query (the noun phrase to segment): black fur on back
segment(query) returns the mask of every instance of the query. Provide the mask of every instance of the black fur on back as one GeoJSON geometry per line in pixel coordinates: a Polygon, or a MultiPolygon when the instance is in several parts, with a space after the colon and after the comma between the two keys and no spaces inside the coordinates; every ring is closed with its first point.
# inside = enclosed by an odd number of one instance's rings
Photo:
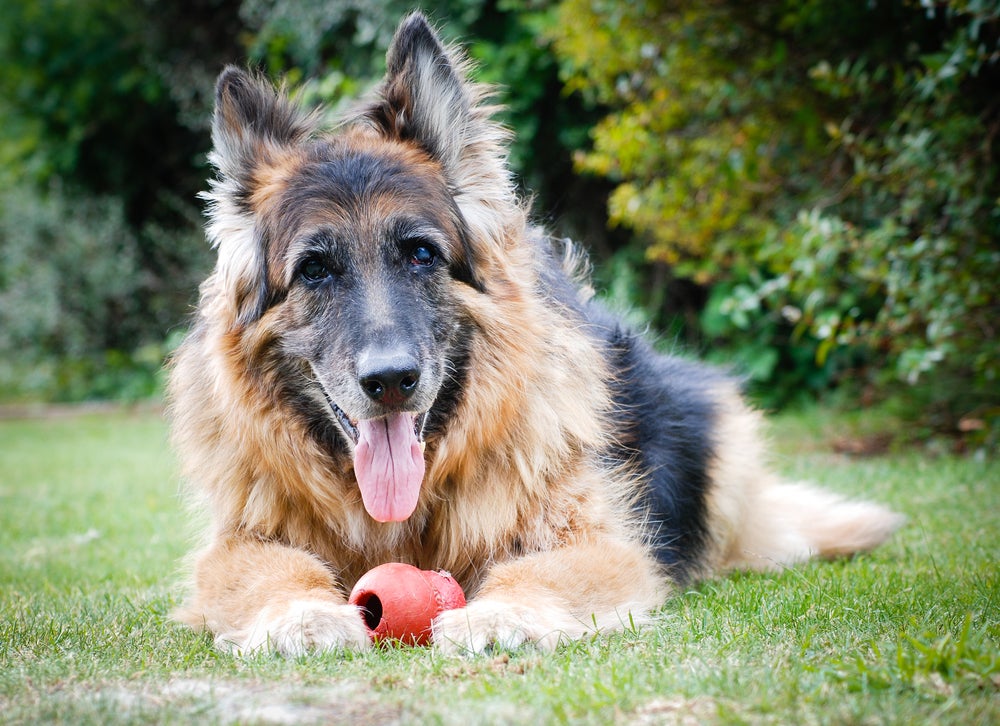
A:
{"type": "Polygon", "coordinates": [[[560,258],[566,257],[565,242],[537,240],[537,247],[543,261],[539,268],[541,292],[568,310],[570,315],[579,316],[604,350],[613,376],[611,385],[615,404],[617,442],[607,454],[615,463],[637,468],[644,476],[645,486],[637,504],[646,523],[656,557],[675,581],[683,583],[695,575],[707,538],[707,494],[710,486],[709,469],[714,454],[716,410],[710,392],[728,383],[724,375],[712,367],[655,351],[643,336],[624,327],[618,318],[597,301],[581,302],[579,288],[560,258]]]}
{"type": "Polygon", "coordinates": [[[645,340],[617,325],[600,325],[607,335],[608,355],[617,377],[612,383],[619,421],[620,444],[611,454],[616,460],[638,465],[647,478],[640,502],[657,558],[677,581],[684,582],[691,576],[705,545],[707,529],[706,497],[710,484],[708,472],[713,455],[715,408],[707,392],[719,384],[720,374],[708,367],[655,352],[645,340]]]}

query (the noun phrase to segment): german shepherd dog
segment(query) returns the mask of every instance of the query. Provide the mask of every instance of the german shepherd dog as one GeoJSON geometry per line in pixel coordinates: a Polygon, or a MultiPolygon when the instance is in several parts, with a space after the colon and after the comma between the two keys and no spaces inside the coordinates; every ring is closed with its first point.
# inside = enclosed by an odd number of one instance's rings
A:
{"type": "Polygon", "coordinates": [[[388,51],[386,77],[373,98],[331,130],[260,77],[230,66],[217,82],[207,234],[218,253],[216,268],[204,283],[192,330],[172,361],[169,394],[175,445],[196,504],[210,515],[206,541],[193,560],[192,594],[177,617],[211,633],[218,647],[241,655],[265,650],[289,655],[369,645],[362,614],[344,597],[364,571],[394,560],[452,572],[470,598],[467,607],[442,613],[433,623],[433,644],[445,652],[479,652],[531,643],[548,650],[563,640],[643,622],[678,585],[736,568],[772,570],[816,556],[832,558],[874,548],[898,526],[901,518],[880,506],[777,480],[766,468],[756,415],[741,400],[738,384],[711,368],[661,355],[592,300],[581,253],[532,226],[505,162],[506,131],[491,119],[488,90],[470,81],[462,53],[444,45],[420,13],[404,18],[388,51]]]}

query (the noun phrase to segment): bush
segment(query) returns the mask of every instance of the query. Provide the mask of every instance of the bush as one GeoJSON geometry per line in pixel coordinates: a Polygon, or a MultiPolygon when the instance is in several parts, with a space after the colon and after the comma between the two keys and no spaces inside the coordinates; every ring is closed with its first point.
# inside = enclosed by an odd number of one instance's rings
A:
{"type": "Polygon", "coordinates": [[[181,4],[136,3],[125,0],[13,0],[0,4],[0,190],[0,398],[23,397],[66,399],[142,396],[154,389],[158,354],[171,328],[182,324],[198,280],[204,276],[210,255],[200,229],[194,194],[204,186],[212,85],[224,59],[237,59],[236,3],[232,0],[196,0],[181,4]]]}
{"type": "MultiPolygon", "coordinates": [[[[143,272],[139,262],[140,235],[127,223],[120,199],[72,196],[55,187],[45,196],[24,187],[0,193],[0,396],[7,398],[39,397],[60,400],[79,400],[89,398],[137,398],[153,394],[169,325],[177,325],[183,317],[176,289],[162,289],[159,282],[143,272]],[[157,311],[170,324],[158,325],[157,311]]],[[[174,250],[191,250],[204,245],[199,231],[160,233],[159,243],[174,250]]],[[[179,285],[193,284],[187,276],[179,278],[179,285]]],[[[156,228],[142,234],[156,236],[156,228]]]]}
{"type": "Polygon", "coordinates": [[[1000,314],[995,288],[1000,275],[1000,143],[1000,110],[994,100],[1000,77],[1000,12],[995,3],[959,0],[931,5],[901,1],[870,4],[835,2],[788,3],[602,2],[563,0],[552,32],[568,85],[613,109],[593,130],[593,148],[577,158],[578,169],[612,179],[617,185],[609,204],[611,220],[634,229],[646,272],[666,263],[676,275],[711,289],[700,320],[702,342],[723,347],[776,403],[844,382],[882,387],[926,385],[951,426],[963,414],[995,416],[1000,400],[996,321],[1000,314]]]}

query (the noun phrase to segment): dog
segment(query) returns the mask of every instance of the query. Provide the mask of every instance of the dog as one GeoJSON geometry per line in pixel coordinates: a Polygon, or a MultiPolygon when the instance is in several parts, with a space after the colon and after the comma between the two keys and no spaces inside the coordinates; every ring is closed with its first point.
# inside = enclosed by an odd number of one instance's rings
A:
{"type": "Polygon", "coordinates": [[[734,569],[776,570],[815,556],[834,559],[882,544],[902,519],[878,504],[850,501],[808,485],[782,482],[768,470],[758,415],[742,401],[739,384],[721,371],[657,352],[595,301],[581,251],[533,226],[506,163],[507,131],[493,120],[490,90],[469,80],[469,63],[457,48],[445,46],[422,14],[403,19],[388,50],[386,75],[377,92],[331,130],[263,78],[232,66],[221,72],[216,88],[206,233],[219,256],[204,285],[190,332],[171,362],[168,395],[174,442],[195,508],[208,513],[205,542],[193,557],[191,594],[176,617],[210,633],[219,649],[240,655],[266,651],[289,655],[370,647],[362,614],[344,596],[366,570],[390,560],[450,571],[470,597],[466,607],[441,613],[432,624],[433,646],[447,653],[477,653],[531,643],[546,651],[560,642],[644,623],[679,586],[734,569]]]}

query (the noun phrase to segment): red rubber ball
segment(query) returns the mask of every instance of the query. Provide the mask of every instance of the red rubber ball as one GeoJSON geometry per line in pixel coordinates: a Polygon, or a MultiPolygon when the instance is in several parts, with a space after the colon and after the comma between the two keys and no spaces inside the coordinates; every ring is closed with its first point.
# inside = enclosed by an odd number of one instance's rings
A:
{"type": "Polygon", "coordinates": [[[411,565],[400,563],[386,563],[370,570],[356,582],[348,601],[360,608],[370,634],[375,642],[392,641],[407,645],[425,645],[431,640],[431,623],[438,614],[445,610],[464,607],[466,603],[464,593],[455,579],[445,571],[421,570],[411,565]]]}

